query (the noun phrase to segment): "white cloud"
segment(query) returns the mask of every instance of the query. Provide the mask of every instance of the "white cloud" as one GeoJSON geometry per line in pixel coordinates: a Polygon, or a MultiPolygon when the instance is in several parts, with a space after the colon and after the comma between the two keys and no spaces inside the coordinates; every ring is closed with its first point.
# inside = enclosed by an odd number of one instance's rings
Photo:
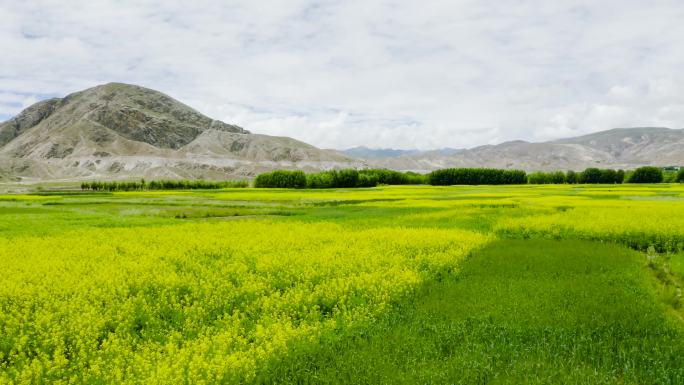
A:
{"type": "Polygon", "coordinates": [[[678,49],[684,37],[684,3],[678,0],[661,0],[648,3],[638,0],[579,1],[506,0],[493,2],[471,0],[397,1],[192,1],[69,1],[43,0],[24,2],[0,0],[0,117],[17,113],[28,99],[61,95],[108,81],[130,82],[161,90],[216,118],[242,125],[253,132],[290,136],[319,146],[342,148],[358,145],[411,148],[464,147],[515,139],[542,140],[624,126],[667,125],[680,128],[683,119],[684,85],[681,68],[684,63],[684,51],[678,49]]]}

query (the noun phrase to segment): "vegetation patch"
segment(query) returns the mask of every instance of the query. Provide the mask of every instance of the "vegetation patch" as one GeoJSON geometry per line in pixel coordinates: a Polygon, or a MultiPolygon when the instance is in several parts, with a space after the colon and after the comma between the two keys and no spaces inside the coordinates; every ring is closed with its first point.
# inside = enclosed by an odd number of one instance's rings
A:
{"type": "Polygon", "coordinates": [[[193,180],[155,180],[147,182],[144,179],[138,182],[130,181],[126,182],[102,182],[98,181],[81,183],[81,190],[86,191],[137,191],[160,190],[188,190],[211,189],[238,188],[242,188],[249,187],[249,183],[245,180],[231,181],[215,181],[193,180]]]}
{"type": "Polygon", "coordinates": [[[505,384],[548,384],[552,383],[605,384],[682,383],[684,378],[681,356],[684,352],[684,336],[680,325],[672,323],[659,302],[660,293],[653,288],[641,254],[618,246],[600,245],[593,242],[535,240],[531,241],[499,241],[473,253],[463,264],[458,276],[426,283],[415,299],[402,302],[370,326],[350,333],[342,338],[331,334],[325,340],[327,344],[312,351],[308,346],[292,346],[290,355],[266,368],[262,377],[282,383],[446,384],[500,383],[505,384]]]}
{"type": "Polygon", "coordinates": [[[680,383],[684,320],[682,309],[684,201],[682,184],[645,184],[434,186],[380,186],[371,188],[175,190],[95,192],[67,195],[9,195],[0,208],[0,383],[541,383],[680,383]]]}

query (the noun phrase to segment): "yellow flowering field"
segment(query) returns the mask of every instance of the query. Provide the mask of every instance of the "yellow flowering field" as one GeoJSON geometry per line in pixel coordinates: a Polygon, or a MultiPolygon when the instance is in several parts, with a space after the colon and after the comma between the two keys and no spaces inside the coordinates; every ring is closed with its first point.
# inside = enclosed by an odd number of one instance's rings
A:
{"type": "Polygon", "coordinates": [[[490,241],[488,236],[467,231],[394,228],[351,230],[335,224],[279,223],[260,219],[215,223],[196,223],[144,228],[86,229],[45,237],[26,236],[0,238],[0,323],[3,333],[0,343],[0,383],[45,383],[59,380],[65,383],[173,383],[182,378],[188,383],[206,383],[251,381],[258,365],[276,354],[284,354],[289,343],[313,343],[322,331],[349,328],[374,316],[391,303],[408,295],[424,281],[455,272],[460,261],[471,251],[490,241]]]}
{"type": "Polygon", "coordinates": [[[661,252],[684,251],[684,200],[650,199],[637,200],[625,199],[611,201],[591,200],[577,200],[548,198],[537,203],[539,207],[550,207],[547,212],[515,217],[506,217],[498,220],[495,230],[499,235],[527,238],[538,236],[557,239],[570,238],[617,242],[639,250],[645,250],[650,246],[661,252]]]}
{"type": "MultiPolygon", "coordinates": [[[[461,325],[456,339],[453,329],[430,329],[439,316],[429,312],[407,331],[418,346],[433,337],[459,343],[496,338],[491,347],[514,362],[525,345],[510,345],[506,336],[487,329],[487,322],[512,305],[514,318],[523,329],[537,308],[536,297],[520,286],[516,304],[500,303],[498,308],[482,308],[496,299],[479,279],[460,273],[468,261],[498,272],[485,258],[507,261],[497,254],[511,246],[519,258],[526,258],[525,244],[536,251],[537,269],[560,272],[558,262],[547,262],[538,247],[559,244],[557,252],[564,260],[573,252],[559,246],[580,247],[585,259],[574,261],[582,272],[595,243],[613,243],[640,251],[658,252],[664,255],[650,259],[673,263],[656,265],[667,309],[681,319],[681,251],[684,246],[684,186],[664,184],[656,186],[556,186],[382,186],[378,188],[314,190],[254,189],[154,192],[4,194],[0,203],[0,384],[81,383],[111,384],[240,383],[298,383],[308,375],[329,384],[333,377],[316,377],[306,364],[323,352],[353,356],[356,350],[335,350],[350,343],[349,336],[372,330],[376,340],[402,325],[396,309],[412,310],[431,286],[462,279],[475,285],[473,291],[452,293],[448,305],[470,300],[485,317],[474,330],[461,325]],[[295,375],[286,381],[278,376],[289,367],[295,375]],[[467,334],[476,329],[486,334],[467,334]]],[[[614,358],[607,351],[586,359],[605,359],[605,373],[617,373],[611,363],[620,366],[624,357],[667,362],[660,377],[647,374],[651,364],[638,366],[641,378],[681,378],[672,361],[684,343],[672,345],[669,352],[659,344],[644,357],[621,348],[614,358]]],[[[413,362],[431,351],[437,361],[452,348],[427,342],[420,348],[399,353],[373,351],[367,360],[407,357],[403,369],[411,373],[413,362]]],[[[608,332],[600,343],[610,347],[616,335],[628,347],[646,335],[608,332]]],[[[458,361],[476,377],[484,358],[479,356],[458,361]]],[[[659,315],[660,301],[641,293],[640,306],[659,315]]],[[[679,335],[656,318],[647,320],[661,336],[679,335]]],[[[563,343],[548,352],[559,351],[576,342],[569,331],[558,331],[563,343]]],[[[632,268],[640,268],[633,254],[606,247],[615,256],[628,255],[632,268]]],[[[499,271],[502,277],[521,284],[514,270],[499,271]]],[[[617,306],[605,313],[619,320],[625,315],[617,306]]],[[[543,361],[544,370],[553,371],[555,364],[543,361]]],[[[653,283],[639,281],[636,287],[653,287],[653,283]]],[[[336,370],[353,374],[343,363],[336,370]]],[[[541,377],[530,383],[548,383],[541,377]]],[[[603,282],[596,287],[613,288],[603,282]]]]}

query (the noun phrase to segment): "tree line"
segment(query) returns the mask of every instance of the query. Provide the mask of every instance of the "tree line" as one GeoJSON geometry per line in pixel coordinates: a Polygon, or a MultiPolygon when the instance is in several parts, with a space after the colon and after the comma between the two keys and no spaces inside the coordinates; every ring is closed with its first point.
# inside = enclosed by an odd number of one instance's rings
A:
{"type": "Polygon", "coordinates": [[[422,174],[381,169],[372,169],[358,170],[352,169],[334,170],[308,174],[301,171],[293,171],[281,170],[259,174],[254,181],[254,187],[269,188],[339,188],[372,187],[379,185],[409,185],[413,184],[448,185],[492,185],[535,184],[600,184],[684,182],[684,169],[677,172],[669,171],[664,172],[660,167],[644,166],[631,171],[593,168],[588,168],[580,172],[573,171],[533,172],[528,174],[522,170],[514,170],[483,168],[451,168],[435,170],[427,174],[422,174]]]}
{"type": "MultiPolygon", "coordinates": [[[[522,170],[513,170],[482,168],[451,168],[435,170],[427,174],[380,169],[365,169],[361,170],[351,169],[333,170],[307,174],[302,171],[280,170],[258,174],[253,183],[254,187],[265,188],[347,188],[374,187],[378,185],[489,185],[534,184],[609,184],[632,183],[684,183],[684,169],[663,171],[660,167],[645,166],[629,171],[593,168],[588,168],[580,172],[571,171],[537,172],[527,173],[522,170]]],[[[82,182],[81,189],[85,191],[134,191],[239,188],[249,187],[249,182],[244,180],[226,181],[182,180],[158,180],[146,182],[144,179],[140,181],[122,181],[104,182],[100,181],[82,182]]]]}
{"type": "Polygon", "coordinates": [[[593,168],[588,168],[581,172],[569,171],[565,173],[561,171],[551,172],[534,172],[528,175],[528,183],[533,184],[610,184],[633,183],[650,183],[675,182],[684,183],[684,169],[680,170],[676,173],[672,171],[664,171],[660,167],[646,166],[630,171],[593,168]]]}
{"type": "Polygon", "coordinates": [[[244,180],[228,181],[183,180],[156,180],[147,182],[143,179],[139,181],[116,181],[108,182],[94,181],[81,183],[81,190],[86,191],[138,191],[161,190],[180,190],[203,189],[240,188],[249,187],[249,182],[244,180]]]}
{"type": "Polygon", "coordinates": [[[365,169],[361,170],[351,169],[343,169],[341,170],[333,170],[307,174],[302,171],[294,171],[280,170],[259,174],[254,181],[254,187],[261,188],[308,188],[312,189],[327,188],[343,188],[374,187],[380,184],[391,185],[407,185],[428,184],[426,175],[410,172],[404,172],[382,169],[365,169]]]}
{"type": "Polygon", "coordinates": [[[528,183],[533,184],[618,184],[623,183],[625,176],[625,171],[620,170],[592,168],[588,168],[581,172],[570,171],[564,172],[560,171],[550,172],[533,172],[528,175],[528,183]]]}
{"type": "Polygon", "coordinates": [[[492,185],[515,184],[527,184],[527,179],[525,171],[521,170],[512,170],[481,168],[449,168],[445,169],[436,170],[428,174],[428,180],[431,185],[492,185]]]}

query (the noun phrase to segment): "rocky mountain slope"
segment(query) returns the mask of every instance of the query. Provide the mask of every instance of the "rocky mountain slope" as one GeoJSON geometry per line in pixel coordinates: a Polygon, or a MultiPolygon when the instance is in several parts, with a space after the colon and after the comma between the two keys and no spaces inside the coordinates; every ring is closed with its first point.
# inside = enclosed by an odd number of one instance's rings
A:
{"type": "Polygon", "coordinates": [[[643,165],[684,166],[684,130],[661,128],[633,128],[615,129],[578,137],[541,143],[515,141],[463,150],[447,149],[429,151],[356,148],[343,151],[323,150],[291,138],[253,134],[243,128],[212,119],[160,92],[137,86],[118,83],[110,83],[58,98],[41,101],[27,108],[14,118],[0,124],[0,180],[48,180],[158,178],[195,178],[218,179],[251,177],[262,171],[284,168],[311,171],[333,168],[360,167],[376,167],[424,172],[444,167],[482,167],[515,168],[529,170],[581,170],[587,167],[597,167],[630,169],[643,165]]]}
{"type": "Polygon", "coordinates": [[[401,170],[426,171],[448,167],[480,167],[517,168],[530,171],[541,170],[582,170],[588,167],[617,168],[630,169],[644,165],[667,166],[684,166],[684,130],[663,128],[618,128],[578,137],[539,143],[533,143],[522,141],[515,141],[494,145],[479,146],[450,155],[431,152],[393,157],[367,159],[370,165],[376,167],[383,167],[401,170]]]}
{"type": "Polygon", "coordinates": [[[209,118],[174,99],[157,91],[137,86],[118,83],[110,83],[58,98],[42,101],[31,106],[12,119],[0,124],[0,177],[15,179],[71,179],[147,177],[220,179],[251,176],[258,172],[276,168],[297,168],[313,170],[335,167],[359,167],[364,163],[335,152],[322,150],[302,142],[289,138],[252,134],[240,127],[209,118]]]}

